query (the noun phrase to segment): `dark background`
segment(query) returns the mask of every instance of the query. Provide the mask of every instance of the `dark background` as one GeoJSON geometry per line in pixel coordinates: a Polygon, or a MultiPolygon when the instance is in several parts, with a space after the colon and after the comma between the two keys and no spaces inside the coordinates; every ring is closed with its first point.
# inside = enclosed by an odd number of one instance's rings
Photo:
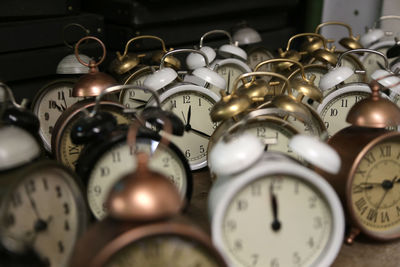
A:
{"type": "MultiPolygon", "coordinates": [[[[106,44],[107,54],[105,62],[99,66],[100,70],[107,72],[108,63],[115,57],[115,51],[123,52],[126,42],[134,36],[147,34],[159,36],[164,40],[168,48],[192,47],[199,44],[200,37],[209,30],[222,29],[232,33],[241,26],[247,25],[257,30],[262,36],[262,45],[274,52],[279,47],[284,49],[290,36],[302,32],[310,31],[319,21],[321,1],[281,0],[252,0],[238,1],[226,0],[212,1],[208,0],[194,1],[172,0],[168,1],[154,0],[4,0],[0,2],[0,80],[10,86],[17,100],[24,98],[31,99],[38,90],[47,83],[61,76],[55,73],[58,62],[65,56],[74,52],[67,44],[73,45],[86,34],[81,28],[74,26],[66,26],[76,22],[89,30],[89,34],[100,38],[106,44]]],[[[161,46],[156,41],[135,42],[130,48],[133,52],[157,49],[161,46]]],[[[94,42],[87,42],[80,51],[94,58],[98,58],[102,52],[98,44],[94,42]]],[[[207,44],[212,46],[227,43],[226,37],[219,36],[207,39],[207,44]]]]}

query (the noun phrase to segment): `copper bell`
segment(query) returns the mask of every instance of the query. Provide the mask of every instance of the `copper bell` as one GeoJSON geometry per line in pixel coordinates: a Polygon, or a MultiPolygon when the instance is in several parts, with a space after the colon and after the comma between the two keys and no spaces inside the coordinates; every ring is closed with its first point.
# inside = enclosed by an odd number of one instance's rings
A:
{"type": "Polygon", "coordinates": [[[103,62],[106,55],[106,51],[105,46],[103,42],[97,38],[92,36],[86,36],[78,41],[78,42],[75,46],[75,55],[80,63],[84,65],[89,67],[89,73],[82,75],[76,83],[72,91],[72,96],[77,97],[85,97],[96,96],[100,94],[104,90],[109,87],[117,84],[117,81],[111,76],[105,73],[98,71],[97,66],[103,62]],[[83,62],[79,57],[79,46],[85,39],[91,39],[95,40],[101,44],[103,51],[103,55],[99,62],[96,63],[93,59],[88,63],[83,62]]]}
{"type": "Polygon", "coordinates": [[[360,101],[355,104],[350,110],[347,116],[346,121],[356,126],[365,127],[377,128],[396,127],[400,124],[400,108],[396,104],[389,100],[381,97],[379,94],[380,86],[376,80],[372,80],[370,85],[372,92],[371,96],[360,101]]]}
{"type": "Polygon", "coordinates": [[[161,219],[170,217],[179,213],[183,207],[183,202],[176,187],[163,175],[153,171],[148,168],[148,155],[145,153],[139,153],[136,155],[137,161],[137,168],[135,172],[125,175],[113,188],[108,197],[106,205],[109,211],[109,215],[113,218],[123,220],[148,221],[161,219]]]}

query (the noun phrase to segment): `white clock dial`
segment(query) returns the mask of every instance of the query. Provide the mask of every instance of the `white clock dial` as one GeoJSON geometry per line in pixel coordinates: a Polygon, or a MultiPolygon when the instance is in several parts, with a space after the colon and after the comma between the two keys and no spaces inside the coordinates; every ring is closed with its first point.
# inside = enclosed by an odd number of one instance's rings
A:
{"type": "MultiPolygon", "coordinates": [[[[87,196],[90,209],[97,219],[103,219],[106,215],[105,203],[109,192],[113,185],[121,178],[125,175],[134,171],[137,168],[136,161],[128,144],[124,142],[116,145],[102,156],[95,165],[90,174],[87,187],[87,196]]],[[[185,198],[188,187],[186,170],[182,162],[172,149],[156,141],[148,139],[138,139],[135,150],[145,152],[151,155],[149,162],[149,168],[162,174],[169,178],[176,186],[182,197],[185,198]]]]}
{"type": "MultiPolygon", "coordinates": [[[[135,108],[137,109],[144,108],[147,103],[152,95],[150,92],[142,90],[134,89],[126,89],[121,92],[120,97],[120,101],[125,107],[130,108],[135,108]]],[[[143,86],[143,83],[146,78],[153,73],[150,67],[145,67],[138,71],[137,75],[133,74],[131,76],[125,83],[126,85],[143,86]]]]}
{"type": "MultiPolygon", "coordinates": [[[[212,68],[225,79],[226,83],[226,91],[228,94],[232,92],[235,80],[241,75],[251,71],[250,67],[243,62],[237,59],[232,58],[228,58],[223,60],[217,61],[212,64],[212,68]]],[[[207,88],[209,89],[218,95],[220,95],[219,91],[222,89],[210,84],[207,88]]]]}
{"type": "Polygon", "coordinates": [[[207,149],[209,140],[217,125],[217,123],[213,123],[209,114],[212,107],[219,99],[217,95],[202,87],[188,84],[183,85],[179,85],[168,90],[160,96],[161,106],[163,110],[169,110],[179,117],[185,125],[185,131],[183,136],[178,136],[167,134],[168,138],[180,149],[188,161],[192,170],[201,168],[207,166],[207,149]]]}
{"type": "Polygon", "coordinates": [[[371,90],[368,85],[361,83],[351,83],[353,84],[344,85],[344,87],[337,89],[333,91],[325,97],[323,101],[318,107],[317,111],[324,122],[326,128],[329,136],[333,135],[340,130],[350,125],[350,124],[346,122],[346,118],[349,111],[354,104],[370,95],[371,90]]]}
{"type": "Polygon", "coordinates": [[[72,90],[74,85],[74,81],[61,80],[48,85],[44,88],[33,101],[32,107],[34,114],[39,118],[40,124],[39,134],[45,146],[46,150],[51,151],[51,137],[54,126],[57,120],[61,116],[62,112],[75,103],[85,98],[82,97],[72,97],[72,90]]]}
{"type": "Polygon", "coordinates": [[[283,175],[272,175],[255,180],[242,188],[231,200],[226,210],[223,221],[223,237],[227,245],[228,253],[232,255],[240,266],[310,266],[320,254],[329,240],[332,226],[331,221],[331,212],[324,197],[311,185],[293,176],[283,175]]]}
{"type": "Polygon", "coordinates": [[[41,168],[40,171],[37,170],[28,175],[14,190],[8,197],[2,209],[3,218],[5,222],[5,227],[10,234],[32,242],[33,246],[44,258],[52,267],[68,266],[68,262],[77,239],[82,230],[80,222],[84,217],[81,217],[83,199],[80,192],[76,186],[69,181],[67,175],[59,169],[49,169],[41,168]],[[81,199],[79,204],[76,198],[81,199]]]}

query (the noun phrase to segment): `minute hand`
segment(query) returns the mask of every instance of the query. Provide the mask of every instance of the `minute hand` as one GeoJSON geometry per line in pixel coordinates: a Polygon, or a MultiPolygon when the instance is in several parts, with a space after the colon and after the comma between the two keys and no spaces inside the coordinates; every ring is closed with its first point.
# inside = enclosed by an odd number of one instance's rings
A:
{"type": "Polygon", "coordinates": [[[202,136],[207,138],[208,140],[211,136],[201,131],[191,128],[191,132],[192,130],[193,132],[198,134],[202,136]]]}

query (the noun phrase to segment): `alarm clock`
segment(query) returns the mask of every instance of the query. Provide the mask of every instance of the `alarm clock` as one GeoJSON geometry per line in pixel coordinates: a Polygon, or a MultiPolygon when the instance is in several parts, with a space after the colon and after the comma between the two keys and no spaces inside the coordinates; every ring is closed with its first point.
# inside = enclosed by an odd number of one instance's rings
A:
{"type": "MultiPolygon", "coordinates": [[[[208,236],[191,224],[183,222],[179,213],[184,205],[176,187],[163,175],[148,168],[148,154],[137,151],[136,156],[138,167],[135,171],[123,176],[115,185],[110,193],[106,204],[109,211],[108,217],[94,224],[85,234],[76,245],[74,254],[71,262],[72,266],[98,267],[103,266],[163,266],[167,265],[182,266],[200,265],[211,266],[227,266],[222,257],[211,243],[208,236]],[[96,246],[92,245],[95,237],[97,241],[96,246]]],[[[135,147],[136,133],[139,123],[135,121],[131,126],[128,136],[128,145],[135,147]]],[[[167,140],[163,138],[160,142],[166,144],[167,140]]],[[[164,126],[168,128],[168,123],[164,126]]]]}
{"type": "Polygon", "coordinates": [[[371,96],[360,101],[352,107],[347,116],[347,121],[353,125],[340,130],[327,141],[339,154],[343,163],[339,173],[335,175],[327,175],[321,172],[334,187],[341,199],[346,211],[346,218],[350,228],[346,240],[349,244],[353,243],[356,236],[362,233],[374,240],[392,240],[400,237],[400,221],[397,215],[397,208],[399,204],[400,197],[396,190],[399,164],[397,156],[399,152],[398,142],[399,138],[399,132],[386,130],[385,128],[400,125],[400,109],[392,102],[379,96],[380,85],[374,79],[370,84],[372,92],[371,96]]]}
{"type": "MultiPolygon", "coordinates": [[[[329,184],[317,173],[282,154],[271,152],[264,152],[262,143],[255,137],[248,134],[237,134],[220,140],[210,152],[211,170],[219,177],[213,185],[208,200],[213,242],[231,266],[249,266],[253,265],[268,266],[312,265],[319,266],[329,266],[333,262],[341,247],[344,233],[344,217],[340,202],[335,192],[329,184]]],[[[299,136],[300,138],[293,142],[298,149],[316,152],[314,161],[332,171],[337,171],[340,165],[339,158],[332,149],[321,143],[311,145],[309,136],[299,136]]]]}

